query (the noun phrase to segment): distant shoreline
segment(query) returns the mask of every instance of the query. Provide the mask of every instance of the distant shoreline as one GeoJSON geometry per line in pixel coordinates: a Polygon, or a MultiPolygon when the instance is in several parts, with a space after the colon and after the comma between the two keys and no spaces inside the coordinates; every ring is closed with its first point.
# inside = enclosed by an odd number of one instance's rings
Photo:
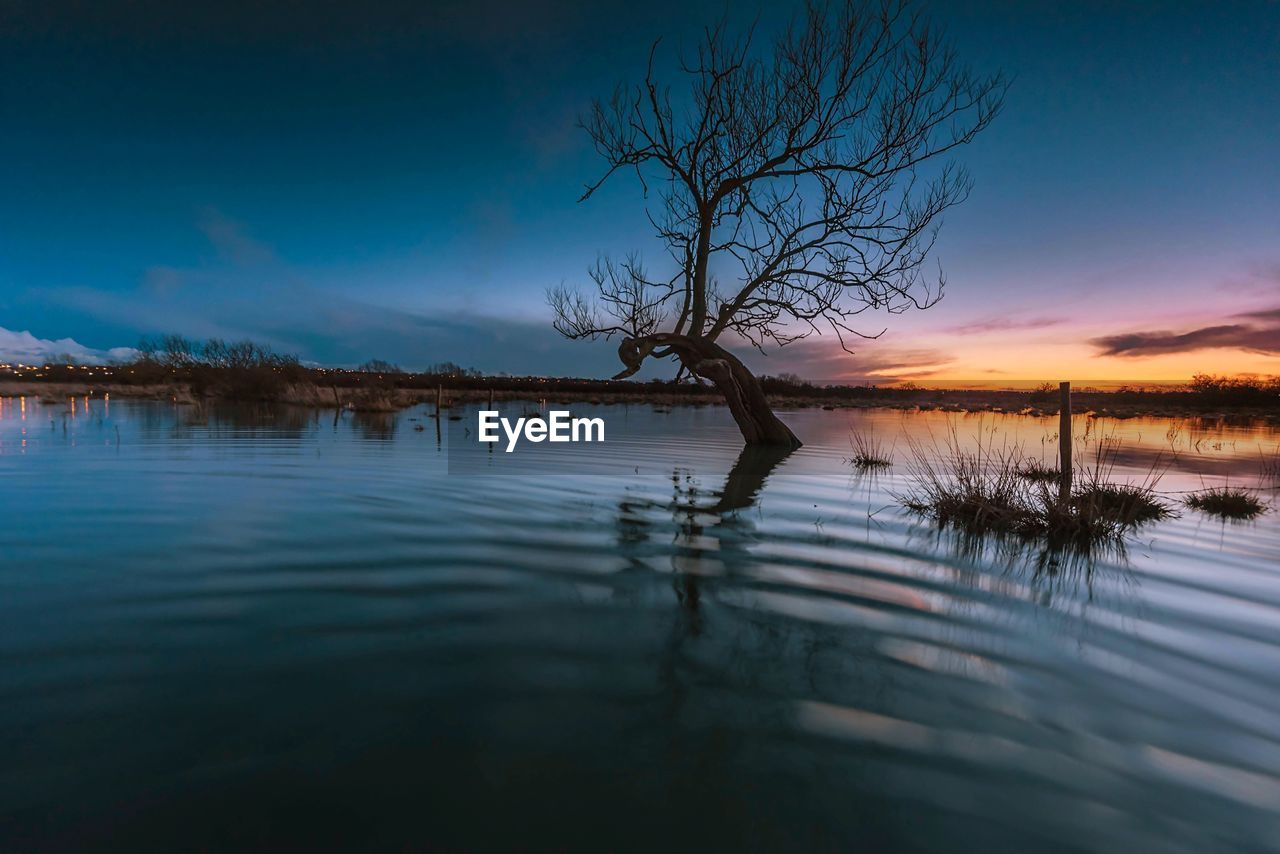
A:
{"type": "MultiPolygon", "coordinates": [[[[322,408],[338,408],[370,412],[392,412],[420,404],[434,405],[438,393],[443,405],[493,400],[539,400],[598,404],[719,405],[724,401],[711,388],[662,382],[494,377],[423,377],[419,375],[380,375],[351,372],[314,372],[314,379],[286,384],[266,399],[209,392],[197,395],[186,381],[124,383],[110,375],[68,379],[56,376],[17,379],[0,377],[0,397],[34,397],[49,405],[82,396],[162,400],[191,405],[207,401],[253,401],[322,408]]],[[[788,385],[763,378],[771,402],[779,409],[851,409],[884,408],[906,410],[1003,413],[1042,416],[1058,414],[1058,394],[1040,390],[1002,390],[788,385]]],[[[1221,399],[1185,388],[1166,390],[1073,391],[1072,409],[1075,413],[1122,419],[1141,417],[1212,417],[1257,418],[1280,424],[1280,399],[1234,401],[1221,399]]]]}

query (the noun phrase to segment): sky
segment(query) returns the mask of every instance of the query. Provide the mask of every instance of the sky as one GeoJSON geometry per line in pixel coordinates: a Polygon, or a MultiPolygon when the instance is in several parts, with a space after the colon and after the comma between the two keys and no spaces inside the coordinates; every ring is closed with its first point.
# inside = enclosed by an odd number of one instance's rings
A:
{"type": "MultiPolygon", "coordinates": [[[[577,199],[602,166],[576,121],[594,98],[642,75],[652,41],[686,45],[721,15],[769,31],[789,14],[784,4],[531,0],[404,3],[0,0],[0,360],[63,353],[103,359],[157,333],[256,339],[320,364],[353,365],[375,357],[413,368],[447,360],[494,373],[605,376],[617,372],[616,342],[570,342],[555,335],[543,294],[550,285],[583,283],[597,253],[641,252],[661,269],[638,184],[621,175],[585,203],[577,199]]],[[[975,71],[1005,73],[1013,80],[1001,117],[957,156],[975,180],[971,198],[948,213],[934,255],[948,278],[946,297],[929,311],[866,319],[865,331],[885,333],[845,354],[830,334],[746,359],[757,371],[823,380],[1179,380],[1198,372],[1280,374],[1280,2],[1047,3],[958,0],[921,4],[975,71]]]]}

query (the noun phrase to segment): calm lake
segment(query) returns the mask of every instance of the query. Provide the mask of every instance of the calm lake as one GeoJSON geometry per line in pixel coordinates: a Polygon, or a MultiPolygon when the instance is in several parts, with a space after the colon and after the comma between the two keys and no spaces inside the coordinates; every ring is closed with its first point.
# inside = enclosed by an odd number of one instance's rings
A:
{"type": "MultiPolygon", "coordinates": [[[[523,469],[498,453],[467,461],[447,449],[476,417],[472,406],[438,435],[425,407],[389,415],[78,398],[54,405],[27,398],[0,404],[0,849],[418,849],[731,850],[1280,851],[1280,512],[1229,524],[1190,510],[1140,530],[1123,549],[1084,559],[1008,543],[963,541],[900,509],[893,496],[908,492],[911,444],[982,441],[1054,463],[1057,419],[873,410],[783,412],[806,446],[789,456],[743,452],[726,409],[572,406],[574,414],[603,415],[609,428],[604,445],[523,469]],[[896,464],[881,474],[857,475],[846,462],[851,428],[882,440],[896,464]]],[[[1280,434],[1257,425],[1159,419],[1093,420],[1077,417],[1077,454],[1108,442],[1116,449],[1114,479],[1142,481],[1156,465],[1166,496],[1228,482],[1277,494],[1260,473],[1280,434]]]]}

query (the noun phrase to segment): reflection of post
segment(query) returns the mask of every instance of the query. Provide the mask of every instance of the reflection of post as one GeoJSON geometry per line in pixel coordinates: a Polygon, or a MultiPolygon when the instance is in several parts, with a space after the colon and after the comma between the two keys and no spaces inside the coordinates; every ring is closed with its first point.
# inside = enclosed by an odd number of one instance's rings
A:
{"type": "Polygon", "coordinates": [[[437,443],[439,446],[442,442],[442,428],[441,423],[442,417],[441,413],[442,401],[442,386],[437,384],[435,408],[435,418],[437,438],[437,443]]]}
{"type": "Polygon", "coordinates": [[[1064,504],[1070,499],[1072,483],[1072,434],[1070,382],[1060,382],[1060,417],[1059,434],[1060,456],[1059,465],[1060,477],[1059,501],[1064,504]]]}

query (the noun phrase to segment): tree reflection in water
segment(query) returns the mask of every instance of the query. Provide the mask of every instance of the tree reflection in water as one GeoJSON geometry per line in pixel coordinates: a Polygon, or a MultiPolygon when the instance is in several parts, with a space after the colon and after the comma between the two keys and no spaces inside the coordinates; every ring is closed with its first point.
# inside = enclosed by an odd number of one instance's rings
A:
{"type": "Polygon", "coordinates": [[[705,492],[690,473],[677,469],[671,474],[672,496],[669,502],[627,499],[620,502],[616,521],[618,545],[632,567],[646,572],[655,569],[647,559],[651,553],[649,545],[655,533],[655,523],[646,518],[652,511],[669,511],[672,515],[675,532],[672,550],[662,550],[669,556],[673,577],[673,587],[687,633],[696,637],[702,630],[700,583],[702,578],[723,573],[725,566],[741,549],[739,536],[745,524],[739,512],[754,506],[768,477],[793,453],[794,449],[765,446],[747,446],[740,453],[720,489],[714,492],[705,492]]]}

